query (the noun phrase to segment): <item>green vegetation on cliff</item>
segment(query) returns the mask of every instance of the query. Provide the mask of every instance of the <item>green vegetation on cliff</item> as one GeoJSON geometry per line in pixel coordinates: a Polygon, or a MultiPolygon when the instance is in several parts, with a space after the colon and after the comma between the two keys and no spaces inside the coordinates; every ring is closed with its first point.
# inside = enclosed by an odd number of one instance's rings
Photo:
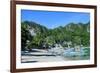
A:
{"type": "Polygon", "coordinates": [[[76,24],[74,23],[70,23],[65,25],[67,26],[60,26],[53,29],[49,29],[41,24],[36,23],[36,22],[25,21],[21,23],[21,46],[22,50],[29,49],[31,50],[32,48],[45,49],[49,48],[54,46],[54,44],[61,44],[63,47],[67,47],[68,46],[67,43],[70,42],[73,44],[71,45],[72,47],[76,45],[78,45],[89,46],[90,44],[90,24],[89,22],[85,24],[81,23],[76,24]]]}

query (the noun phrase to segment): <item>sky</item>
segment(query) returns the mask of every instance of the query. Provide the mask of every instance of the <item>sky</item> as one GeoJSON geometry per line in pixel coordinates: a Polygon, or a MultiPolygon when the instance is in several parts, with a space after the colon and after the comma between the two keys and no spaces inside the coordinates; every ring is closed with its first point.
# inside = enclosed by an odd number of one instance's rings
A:
{"type": "Polygon", "coordinates": [[[73,23],[71,22],[76,23],[86,23],[90,21],[90,14],[89,13],[77,12],[64,12],[56,11],[58,12],[54,11],[48,11],[34,10],[21,10],[21,19],[22,23],[24,21],[32,21],[42,25],[48,28],[52,29],[60,26],[64,26],[68,24],[69,23],[73,23]]]}

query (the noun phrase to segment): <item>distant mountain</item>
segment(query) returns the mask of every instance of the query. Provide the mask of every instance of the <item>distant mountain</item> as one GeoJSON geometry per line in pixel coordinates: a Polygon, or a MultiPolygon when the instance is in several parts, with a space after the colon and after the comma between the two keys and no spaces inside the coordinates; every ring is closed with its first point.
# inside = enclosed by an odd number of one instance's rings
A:
{"type": "Polygon", "coordinates": [[[46,27],[39,24],[35,22],[28,21],[24,21],[23,23],[22,21],[22,25],[26,25],[28,27],[26,29],[30,31],[31,35],[36,35],[38,33],[43,33],[48,30],[46,27]]]}
{"type": "Polygon", "coordinates": [[[28,48],[34,48],[32,47],[37,48],[42,48],[52,46],[56,43],[58,43],[62,45],[62,46],[66,46],[67,45],[62,43],[66,42],[72,42],[73,45],[72,46],[75,44],[78,45],[89,46],[90,44],[90,24],[89,22],[85,24],[81,23],[75,24],[76,23],[71,23],[67,24],[64,26],[60,26],[53,29],[49,29],[41,24],[36,23],[36,22],[29,21],[25,21],[21,23],[21,35],[22,39],[21,44],[22,42],[22,47],[23,49],[27,47],[28,48]]]}

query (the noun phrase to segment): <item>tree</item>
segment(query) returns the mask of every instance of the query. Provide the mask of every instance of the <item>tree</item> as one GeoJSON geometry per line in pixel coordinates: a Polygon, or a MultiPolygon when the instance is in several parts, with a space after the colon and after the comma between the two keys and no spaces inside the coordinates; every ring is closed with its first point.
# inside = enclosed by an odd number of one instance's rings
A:
{"type": "Polygon", "coordinates": [[[28,25],[24,23],[21,23],[21,48],[22,50],[26,50],[27,46],[27,41],[30,41],[31,40],[31,36],[28,30],[27,29],[28,25]]]}
{"type": "Polygon", "coordinates": [[[67,47],[68,45],[63,42],[71,42],[73,45],[71,46],[74,46],[75,43],[77,45],[90,46],[90,31],[89,33],[90,29],[90,24],[89,22],[85,24],[81,23],[76,23],[78,24],[72,23],[70,23],[65,26],[60,26],[53,29],[49,29],[46,27],[42,25],[35,22],[25,21],[21,23],[21,42],[22,50],[25,50],[25,48],[31,49],[34,48],[43,49],[45,46],[45,50],[47,48],[49,48],[49,46],[53,46],[55,44],[59,44],[63,46],[63,47],[67,47]],[[34,32],[35,35],[32,35],[32,33],[30,33],[30,27],[33,33],[34,32]],[[30,42],[27,42],[28,41],[30,42]]]}

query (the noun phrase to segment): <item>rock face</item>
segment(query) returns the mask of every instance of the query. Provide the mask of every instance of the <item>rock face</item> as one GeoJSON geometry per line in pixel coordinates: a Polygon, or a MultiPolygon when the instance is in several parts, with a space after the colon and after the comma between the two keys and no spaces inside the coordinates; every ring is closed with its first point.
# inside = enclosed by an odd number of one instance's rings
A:
{"type": "Polygon", "coordinates": [[[32,36],[35,36],[36,34],[34,30],[35,29],[29,29],[29,33],[30,32],[32,36]]]}

